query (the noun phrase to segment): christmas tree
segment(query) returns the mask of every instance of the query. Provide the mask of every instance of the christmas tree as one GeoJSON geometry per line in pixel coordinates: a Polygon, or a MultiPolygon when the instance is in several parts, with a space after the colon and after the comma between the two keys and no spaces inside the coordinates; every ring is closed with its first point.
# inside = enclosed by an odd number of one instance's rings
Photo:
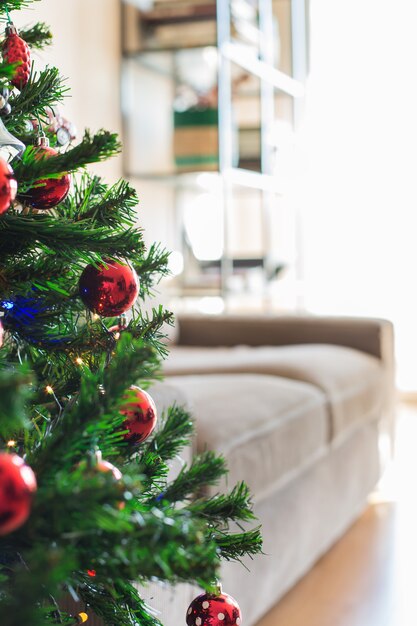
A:
{"type": "Polygon", "coordinates": [[[215,484],[226,472],[225,460],[209,451],[193,459],[173,479],[167,478],[170,464],[193,435],[192,417],[178,405],[159,415],[147,388],[161,373],[161,359],[165,356],[164,327],[173,322],[171,313],[158,307],[145,314],[141,303],[152,296],[153,287],[167,272],[168,253],[155,244],[146,250],[138,222],[136,191],[124,180],[110,186],[85,168],[114,155],[121,149],[117,137],[108,131],[88,132],[76,142],[72,125],[60,116],[56,108],[67,95],[67,87],[55,67],[37,71],[30,53],[48,44],[52,36],[44,23],[16,28],[9,14],[18,21],[18,11],[37,0],[8,0],[0,3],[0,15],[4,23],[0,69],[0,622],[2,626],[38,626],[82,623],[95,614],[107,625],[154,625],[159,623],[140,596],[140,586],[151,580],[198,583],[206,592],[189,607],[187,621],[193,624],[213,624],[211,610],[230,626],[241,624],[239,609],[233,601],[218,594],[217,581],[221,559],[233,560],[262,550],[259,528],[243,529],[242,523],[253,519],[248,490],[242,482],[226,494],[207,497],[207,487],[215,484]],[[76,616],[63,608],[67,596],[83,601],[85,609],[76,616]]]}

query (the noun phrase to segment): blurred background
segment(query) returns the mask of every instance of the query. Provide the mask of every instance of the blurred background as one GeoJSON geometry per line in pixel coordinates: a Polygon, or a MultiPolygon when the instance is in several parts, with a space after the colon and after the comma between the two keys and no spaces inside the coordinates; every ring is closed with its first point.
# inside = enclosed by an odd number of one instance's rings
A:
{"type": "Polygon", "coordinates": [[[417,397],[416,205],[417,89],[415,75],[417,40],[414,33],[417,14],[416,0],[225,0],[88,0],[44,0],[23,15],[21,26],[40,19],[50,24],[55,36],[54,46],[36,56],[36,63],[58,65],[73,92],[61,110],[79,129],[104,127],[122,134],[125,155],[95,169],[109,180],[127,176],[138,190],[140,201],[138,220],[146,232],[147,242],[158,241],[171,250],[172,277],[160,286],[160,299],[176,310],[195,310],[217,314],[226,311],[309,311],[315,313],[387,317],[395,322],[399,388],[406,394],[417,397]]]}

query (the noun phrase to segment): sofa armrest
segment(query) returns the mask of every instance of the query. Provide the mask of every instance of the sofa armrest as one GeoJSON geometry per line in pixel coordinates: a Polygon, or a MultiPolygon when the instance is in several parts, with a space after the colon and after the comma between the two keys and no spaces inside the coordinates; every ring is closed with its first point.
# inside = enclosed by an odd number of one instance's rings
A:
{"type": "Polygon", "coordinates": [[[327,317],[308,315],[260,315],[229,315],[217,316],[195,315],[182,315],[178,317],[179,335],[178,344],[186,346],[204,346],[208,347],[244,345],[255,346],[267,345],[272,346],[311,343],[324,343],[350,347],[365,352],[382,360],[393,363],[393,326],[389,321],[371,318],[327,317]]]}

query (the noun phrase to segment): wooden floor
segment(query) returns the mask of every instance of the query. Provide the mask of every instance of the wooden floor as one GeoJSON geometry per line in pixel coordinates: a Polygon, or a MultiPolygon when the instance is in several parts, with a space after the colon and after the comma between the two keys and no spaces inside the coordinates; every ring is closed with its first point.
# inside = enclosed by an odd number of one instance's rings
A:
{"type": "Polygon", "coordinates": [[[417,405],[402,405],[399,412],[395,461],[387,472],[364,515],[349,531],[281,601],[257,626],[417,626],[417,405]]]}

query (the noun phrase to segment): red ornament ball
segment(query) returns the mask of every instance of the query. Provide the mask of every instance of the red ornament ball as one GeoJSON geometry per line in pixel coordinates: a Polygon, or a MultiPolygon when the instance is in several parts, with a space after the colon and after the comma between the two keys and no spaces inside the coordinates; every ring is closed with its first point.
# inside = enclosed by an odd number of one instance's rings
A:
{"type": "Polygon", "coordinates": [[[3,325],[0,318],[0,348],[1,348],[3,344],[4,330],[3,325]]]}
{"type": "Polygon", "coordinates": [[[18,67],[16,68],[15,75],[11,82],[17,89],[22,89],[27,83],[29,79],[31,70],[31,55],[29,46],[18,34],[17,30],[14,25],[8,25],[6,28],[6,37],[2,45],[2,50],[4,61],[10,64],[15,63],[19,63],[18,67]]]}
{"type": "Polygon", "coordinates": [[[84,303],[91,311],[104,317],[114,317],[120,315],[132,307],[139,293],[139,280],[135,270],[128,265],[120,262],[105,259],[103,263],[97,266],[89,265],[85,268],[80,278],[79,285],[80,296],[84,303]]]}
{"type": "Polygon", "coordinates": [[[36,490],[37,486],[35,474],[32,470],[18,455],[14,454],[0,453],[0,536],[12,532],[24,524],[29,516],[31,509],[32,497],[36,490]]]}
{"type": "Polygon", "coordinates": [[[123,425],[129,432],[125,434],[125,439],[131,443],[136,444],[143,442],[151,434],[155,427],[157,420],[157,412],[155,404],[151,396],[146,392],[138,387],[132,386],[129,391],[129,397],[128,401],[121,411],[121,414],[127,417],[123,425]]]}
{"type": "Polygon", "coordinates": [[[17,191],[17,182],[11,167],[4,159],[0,157],[0,215],[6,212],[15,198],[17,191]]]}
{"type": "MultiPolygon", "coordinates": [[[[36,181],[35,185],[27,191],[26,197],[29,204],[35,208],[45,210],[53,208],[65,199],[69,192],[71,184],[71,176],[66,173],[57,178],[43,179],[36,181]]],[[[36,150],[35,158],[39,159],[48,158],[59,153],[49,146],[39,146],[36,150]]]]}
{"type": "Polygon", "coordinates": [[[241,611],[239,606],[234,598],[227,594],[221,593],[217,596],[204,593],[195,598],[189,606],[186,617],[186,622],[188,626],[240,626],[242,621],[241,611]]]}

